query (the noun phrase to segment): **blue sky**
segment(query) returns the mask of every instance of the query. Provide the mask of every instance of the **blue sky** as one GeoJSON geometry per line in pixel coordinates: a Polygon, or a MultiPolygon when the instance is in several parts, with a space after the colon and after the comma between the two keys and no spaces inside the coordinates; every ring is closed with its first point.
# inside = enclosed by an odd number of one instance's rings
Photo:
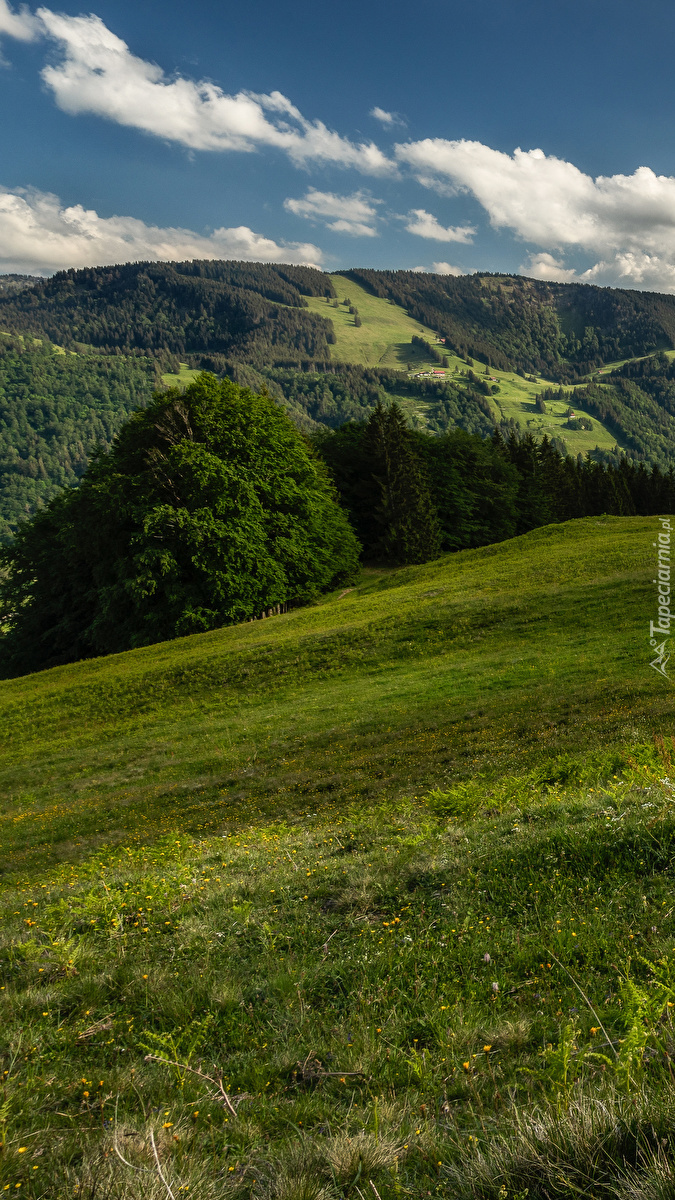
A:
{"type": "Polygon", "coordinates": [[[475,270],[521,271],[536,276],[675,292],[675,201],[674,96],[675,8],[669,0],[531,2],[527,0],[401,3],[397,0],[279,0],[248,3],[100,0],[90,12],[71,2],[58,7],[13,6],[0,0],[0,97],[0,270],[48,274],[59,268],[149,258],[228,257],[314,263],[330,270],[359,265],[458,273],[475,270]]]}

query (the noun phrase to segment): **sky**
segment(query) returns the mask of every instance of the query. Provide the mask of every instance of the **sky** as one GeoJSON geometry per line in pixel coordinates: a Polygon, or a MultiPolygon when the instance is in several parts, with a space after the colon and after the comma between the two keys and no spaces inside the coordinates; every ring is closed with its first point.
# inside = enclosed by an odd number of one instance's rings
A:
{"type": "Polygon", "coordinates": [[[62,269],[140,260],[222,258],[311,264],[332,271],[357,266],[461,274],[476,271],[520,272],[536,278],[675,292],[675,4],[668,0],[443,0],[291,0],[261,0],[235,5],[223,0],[93,0],[94,10],[0,2],[0,271],[47,275],[62,269]]]}

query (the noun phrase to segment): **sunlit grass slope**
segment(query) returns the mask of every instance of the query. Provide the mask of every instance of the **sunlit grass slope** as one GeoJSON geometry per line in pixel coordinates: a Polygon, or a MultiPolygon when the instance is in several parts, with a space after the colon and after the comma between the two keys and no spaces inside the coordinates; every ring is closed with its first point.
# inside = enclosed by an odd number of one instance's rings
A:
{"type": "Polygon", "coordinates": [[[675,927],[671,879],[675,834],[672,691],[648,666],[654,519],[609,518],[574,522],[414,569],[367,573],[353,590],[279,617],[0,684],[3,739],[0,912],[0,1189],[36,1200],[85,1196],[89,1200],[363,1200],[435,1195],[460,1200],[542,1200],[583,1195],[602,1200],[650,1200],[667,1196],[675,1142],[675,1101],[668,1065],[675,1051],[675,927]]]}
{"type": "Polygon", "coordinates": [[[330,353],[336,361],[355,363],[372,367],[379,366],[404,369],[412,363],[423,363],[424,359],[410,343],[413,335],[435,342],[435,333],[410,317],[401,307],[374,296],[353,281],[334,273],[330,278],[340,305],[336,309],[322,297],[306,297],[310,310],[333,321],[337,341],[330,353]],[[342,302],[347,298],[357,310],[363,324],[359,327],[354,325],[354,318],[342,302]]]}
{"type": "MultiPolygon", "coordinates": [[[[410,371],[439,369],[439,364],[431,360],[410,341],[413,336],[419,336],[432,345],[436,343],[436,333],[410,317],[401,307],[373,295],[350,279],[336,274],[331,276],[340,305],[335,309],[323,298],[307,298],[311,310],[333,320],[337,343],[332,349],[332,357],[338,361],[410,371]],[[354,318],[342,302],[347,297],[357,309],[363,324],[359,327],[354,326],[354,318]]],[[[592,426],[589,430],[575,431],[566,428],[568,402],[553,401],[546,414],[540,414],[535,407],[536,396],[544,389],[555,385],[539,376],[534,383],[510,371],[500,371],[494,368],[489,371],[501,390],[492,403],[495,419],[515,419],[524,430],[539,438],[545,435],[564,439],[569,454],[585,453],[596,448],[612,450],[617,442],[616,436],[597,418],[575,408],[576,415],[587,418],[592,426]]],[[[445,373],[449,381],[461,382],[461,372],[467,372],[467,363],[451,353],[445,373]]],[[[424,420],[424,405],[418,403],[415,415],[424,420]]],[[[485,368],[479,362],[474,369],[482,374],[485,368]]]]}
{"type": "Polygon", "coordinates": [[[606,517],[547,527],[503,544],[447,556],[426,566],[388,572],[366,572],[355,589],[285,615],[0,683],[0,721],[5,734],[0,769],[4,799],[0,827],[3,867],[11,872],[31,861],[85,854],[92,844],[134,836],[151,837],[175,827],[192,830],[213,828],[244,804],[271,814],[313,810],[326,798],[394,799],[402,793],[483,771],[495,772],[539,754],[610,740],[629,722],[669,710],[670,693],[649,665],[646,632],[651,612],[650,566],[655,519],[606,517]]]}

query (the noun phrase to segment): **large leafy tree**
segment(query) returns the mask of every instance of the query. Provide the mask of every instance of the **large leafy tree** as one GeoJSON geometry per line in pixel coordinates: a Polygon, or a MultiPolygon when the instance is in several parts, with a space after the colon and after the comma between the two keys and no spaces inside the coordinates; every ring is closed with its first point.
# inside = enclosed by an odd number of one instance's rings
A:
{"type": "Polygon", "coordinates": [[[184,392],[174,390],[157,394],[147,409],[135,413],[121,431],[110,452],[97,454],[78,489],[65,491],[20,529],[14,544],[2,551],[8,574],[3,585],[3,611],[8,630],[0,649],[4,674],[16,674],[88,656],[113,652],[245,620],[276,604],[304,601],[353,577],[360,547],[336,499],[324,468],[282,410],[271,399],[204,373],[184,392]]]}

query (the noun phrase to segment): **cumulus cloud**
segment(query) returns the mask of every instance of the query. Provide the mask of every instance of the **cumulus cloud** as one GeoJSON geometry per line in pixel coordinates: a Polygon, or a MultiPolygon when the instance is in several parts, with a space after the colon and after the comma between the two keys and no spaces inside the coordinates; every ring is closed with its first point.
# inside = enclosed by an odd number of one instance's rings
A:
{"type": "Polygon", "coordinates": [[[441,275],[460,276],[465,273],[462,269],[447,262],[442,261],[432,263],[432,272],[441,275]]]}
{"type": "Polygon", "coordinates": [[[494,228],[509,228],[525,241],[540,246],[545,253],[533,256],[531,269],[539,277],[613,283],[622,286],[675,290],[675,177],[657,175],[648,167],[639,167],[632,175],[588,176],[573,164],[537,149],[506,154],[474,141],[427,139],[397,146],[398,159],[412,167],[423,184],[473,193],[488,214],[494,228]],[[577,274],[566,266],[559,253],[574,246],[598,258],[588,270],[577,274]]]}
{"type": "Polygon", "coordinates": [[[424,238],[445,242],[454,242],[467,244],[471,242],[477,230],[473,226],[443,227],[438,221],[436,217],[422,209],[414,209],[408,215],[408,222],[405,227],[408,232],[424,238]]]}
{"type": "Polygon", "coordinates": [[[324,223],[331,230],[357,236],[378,236],[374,225],[377,215],[375,204],[380,203],[362,192],[356,192],[349,196],[342,196],[310,188],[303,198],[290,198],[284,201],[284,207],[293,214],[324,223]]]}
{"type": "Polygon", "coordinates": [[[370,111],[369,115],[377,120],[387,127],[390,127],[398,125],[402,126],[406,124],[402,117],[398,113],[385,111],[380,106],[375,106],[370,111]]]}
{"type": "Polygon", "coordinates": [[[539,252],[531,254],[527,263],[522,265],[520,269],[522,273],[537,279],[560,282],[571,282],[577,278],[574,268],[566,268],[563,261],[548,252],[539,252]]]}
{"type": "Polygon", "coordinates": [[[216,229],[211,235],[201,235],[188,229],[147,225],[143,221],[127,216],[100,217],[96,212],[79,205],[64,207],[56,196],[31,189],[0,189],[0,269],[5,272],[32,273],[47,275],[64,268],[100,265],[143,260],[186,260],[196,258],[212,258],[319,265],[323,256],[317,247],[308,243],[280,243],[256,233],[246,226],[216,229]]]}
{"type": "Polygon", "coordinates": [[[419,273],[433,273],[441,275],[458,276],[465,274],[463,270],[446,262],[433,262],[430,267],[424,265],[420,265],[412,268],[412,271],[419,273]]]}
{"type": "Polygon", "coordinates": [[[91,113],[197,150],[226,151],[251,151],[260,146],[272,146],[286,153],[297,166],[308,162],[331,163],[354,168],[368,174],[391,174],[396,167],[373,142],[356,144],[329,129],[321,120],[307,120],[286,96],[277,91],[265,95],[244,91],[229,96],[218,85],[206,80],[196,82],[180,76],[168,78],[161,67],[139,57],[95,15],[71,17],[42,7],[36,12],[43,30],[61,49],[61,61],[44,67],[41,76],[61,109],[72,115],[91,113]]]}
{"type": "Polygon", "coordinates": [[[21,41],[30,41],[39,36],[42,31],[41,23],[32,15],[24,4],[17,13],[12,10],[6,0],[0,0],[0,35],[4,34],[21,41]]]}

